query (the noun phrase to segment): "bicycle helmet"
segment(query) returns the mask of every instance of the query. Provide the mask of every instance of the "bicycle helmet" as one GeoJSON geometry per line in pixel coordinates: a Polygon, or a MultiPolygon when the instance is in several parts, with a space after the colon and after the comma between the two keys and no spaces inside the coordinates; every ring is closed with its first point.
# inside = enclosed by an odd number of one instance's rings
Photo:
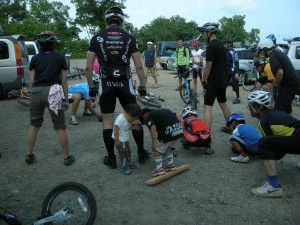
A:
{"type": "Polygon", "coordinates": [[[265,57],[263,56],[259,57],[254,61],[254,66],[257,67],[261,65],[263,65],[267,64],[267,61],[265,57]]]}
{"type": "Polygon", "coordinates": [[[120,25],[122,25],[124,21],[124,14],[121,8],[117,7],[112,7],[108,9],[105,13],[105,20],[107,24],[110,24],[112,20],[114,21],[118,21],[120,25]]]}
{"type": "Polygon", "coordinates": [[[37,41],[40,43],[55,43],[57,42],[57,38],[55,34],[56,33],[54,33],[50,31],[46,31],[41,33],[37,36],[37,41]]]}
{"type": "Polygon", "coordinates": [[[230,124],[234,121],[236,121],[243,124],[245,123],[245,119],[243,115],[238,113],[232,113],[231,115],[227,120],[227,126],[229,126],[229,124],[230,124]]]}
{"type": "Polygon", "coordinates": [[[232,43],[232,39],[230,37],[226,37],[223,39],[223,43],[232,43]]]}
{"type": "Polygon", "coordinates": [[[192,43],[192,46],[196,47],[194,46],[199,46],[199,42],[196,40],[192,40],[191,45],[192,43]]]}
{"type": "Polygon", "coordinates": [[[270,49],[274,48],[274,47],[273,43],[271,39],[269,39],[267,38],[262,40],[258,43],[257,48],[261,50],[267,48],[265,49],[270,49]]]}
{"type": "Polygon", "coordinates": [[[271,96],[270,92],[262,91],[257,90],[257,91],[252,92],[247,98],[247,102],[251,104],[254,103],[255,103],[262,106],[267,106],[271,100],[271,96]]]}
{"type": "Polygon", "coordinates": [[[182,119],[184,119],[190,116],[198,116],[198,115],[197,111],[193,108],[189,106],[188,106],[186,107],[185,107],[182,113],[182,119]]]}
{"type": "Polygon", "coordinates": [[[99,75],[93,73],[92,78],[93,82],[99,83],[100,80],[99,75]]]}
{"type": "Polygon", "coordinates": [[[198,27],[199,32],[206,32],[215,33],[219,31],[219,25],[218,23],[208,22],[209,23],[205,23],[202,27],[198,27]]]}
{"type": "Polygon", "coordinates": [[[274,34],[270,34],[265,38],[268,39],[272,40],[273,44],[276,44],[276,38],[274,34]]]}
{"type": "Polygon", "coordinates": [[[256,43],[254,46],[253,44],[250,48],[250,51],[253,53],[258,52],[258,49],[256,43]]]}

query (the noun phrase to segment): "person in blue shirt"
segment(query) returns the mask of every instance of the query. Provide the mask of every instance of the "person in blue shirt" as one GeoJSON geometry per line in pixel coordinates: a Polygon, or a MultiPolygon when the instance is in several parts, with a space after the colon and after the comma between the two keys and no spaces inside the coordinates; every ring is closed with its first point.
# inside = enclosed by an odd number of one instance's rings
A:
{"type": "Polygon", "coordinates": [[[156,63],[157,61],[156,51],[153,47],[153,43],[149,41],[148,43],[147,41],[147,49],[145,49],[143,54],[144,56],[145,61],[144,62],[145,83],[146,86],[148,73],[150,70],[151,75],[153,78],[155,82],[155,84],[154,88],[158,88],[158,83],[156,63]]]}
{"type": "Polygon", "coordinates": [[[235,157],[231,157],[231,161],[235,162],[244,163],[248,163],[249,159],[248,154],[251,155],[257,155],[258,153],[258,143],[261,137],[260,136],[257,130],[253,127],[251,125],[245,124],[245,119],[243,115],[238,113],[234,113],[228,118],[227,123],[227,127],[229,127],[232,131],[232,135],[230,135],[228,139],[232,146],[232,151],[239,154],[239,156],[235,157]]]}
{"type": "MultiPolygon", "coordinates": [[[[85,99],[85,105],[84,109],[83,116],[89,116],[93,115],[97,118],[99,122],[102,122],[102,116],[93,108],[92,103],[95,99],[95,97],[90,97],[89,94],[89,87],[87,82],[76,84],[68,87],[68,94],[71,95],[72,108],[71,110],[69,122],[72,125],[78,125],[78,123],[76,117],[76,113],[79,106],[81,100],[85,99]],[[91,112],[92,113],[88,113],[87,110],[91,112]]],[[[95,74],[93,74],[93,81],[95,86],[98,85],[99,81],[99,76],[95,74]]]]}

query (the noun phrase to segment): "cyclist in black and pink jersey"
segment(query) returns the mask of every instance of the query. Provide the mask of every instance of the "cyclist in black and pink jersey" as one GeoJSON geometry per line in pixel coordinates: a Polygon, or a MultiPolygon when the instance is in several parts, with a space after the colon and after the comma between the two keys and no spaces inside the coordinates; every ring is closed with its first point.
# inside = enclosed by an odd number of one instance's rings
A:
{"type": "MultiPolygon", "coordinates": [[[[113,169],[117,167],[116,162],[116,157],[114,153],[114,140],[112,136],[114,120],[114,114],[117,97],[123,108],[130,103],[136,103],[136,98],[131,79],[130,58],[132,57],[139,78],[140,84],[138,91],[140,95],[146,95],[146,90],[144,82],[144,74],[143,65],[136,44],[136,39],[130,34],[122,28],[124,20],[124,14],[120,7],[111,7],[105,13],[105,20],[107,25],[107,29],[93,36],[90,43],[87,55],[86,73],[90,91],[90,96],[95,96],[99,92],[94,86],[92,79],[93,63],[96,56],[98,60],[100,68],[99,74],[100,76],[99,89],[100,107],[103,119],[103,137],[108,154],[109,155],[104,157],[103,163],[113,169]]],[[[139,130],[133,130],[132,132],[138,148],[138,158],[140,163],[144,163],[149,157],[149,153],[143,148],[144,140],[142,125],[139,130]]]]}

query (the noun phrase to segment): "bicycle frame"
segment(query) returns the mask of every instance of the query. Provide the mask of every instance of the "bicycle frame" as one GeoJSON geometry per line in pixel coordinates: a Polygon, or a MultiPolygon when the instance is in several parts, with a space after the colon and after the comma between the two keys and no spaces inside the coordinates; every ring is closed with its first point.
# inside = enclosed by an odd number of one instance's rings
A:
{"type": "Polygon", "coordinates": [[[30,225],[42,225],[46,223],[52,222],[56,221],[55,222],[66,220],[72,217],[72,210],[66,208],[64,209],[63,209],[54,214],[54,215],[44,218],[33,223],[30,225]]]}

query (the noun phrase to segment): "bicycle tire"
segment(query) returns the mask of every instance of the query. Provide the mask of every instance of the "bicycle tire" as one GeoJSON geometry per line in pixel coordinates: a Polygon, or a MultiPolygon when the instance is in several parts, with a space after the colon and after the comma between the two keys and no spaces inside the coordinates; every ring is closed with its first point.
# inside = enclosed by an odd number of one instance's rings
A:
{"type": "Polygon", "coordinates": [[[189,95],[188,94],[186,90],[185,85],[181,85],[179,88],[179,92],[181,97],[181,99],[185,102],[183,103],[190,104],[191,100],[189,95]]]}
{"type": "Polygon", "coordinates": [[[17,99],[17,102],[22,105],[29,107],[30,105],[30,99],[22,98],[20,95],[17,99]]]}
{"type": "Polygon", "coordinates": [[[196,95],[192,89],[190,91],[190,99],[191,99],[190,103],[192,107],[196,110],[197,110],[197,105],[198,99],[197,101],[196,95]]]}
{"type": "MultiPolygon", "coordinates": [[[[62,209],[70,209],[71,213],[70,217],[65,220],[61,221],[55,221],[55,224],[68,224],[89,225],[93,225],[95,221],[97,213],[97,206],[95,198],[91,191],[86,187],[80,183],[72,182],[67,182],[57,186],[47,194],[42,206],[42,217],[50,216],[62,209]]],[[[45,224],[52,225],[52,222],[45,224]]]]}
{"type": "Polygon", "coordinates": [[[242,85],[244,89],[244,90],[248,91],[252,91],[255,87],[257,82],[257,77],[254,81],[250,81],[251,83],[253,82],[253,84],[248,84],[248,75],[245,73],[244,72],[243,79],[244,77],[242,84],[242,85]]]}
{"type": "Polygon", "coordinates": [[[161,108],[161,104],[156,100],[152,98],[148,99],[142,98],[137,97],[137,100],[143,104],[146,105],[154,107],[161,108]]]}

